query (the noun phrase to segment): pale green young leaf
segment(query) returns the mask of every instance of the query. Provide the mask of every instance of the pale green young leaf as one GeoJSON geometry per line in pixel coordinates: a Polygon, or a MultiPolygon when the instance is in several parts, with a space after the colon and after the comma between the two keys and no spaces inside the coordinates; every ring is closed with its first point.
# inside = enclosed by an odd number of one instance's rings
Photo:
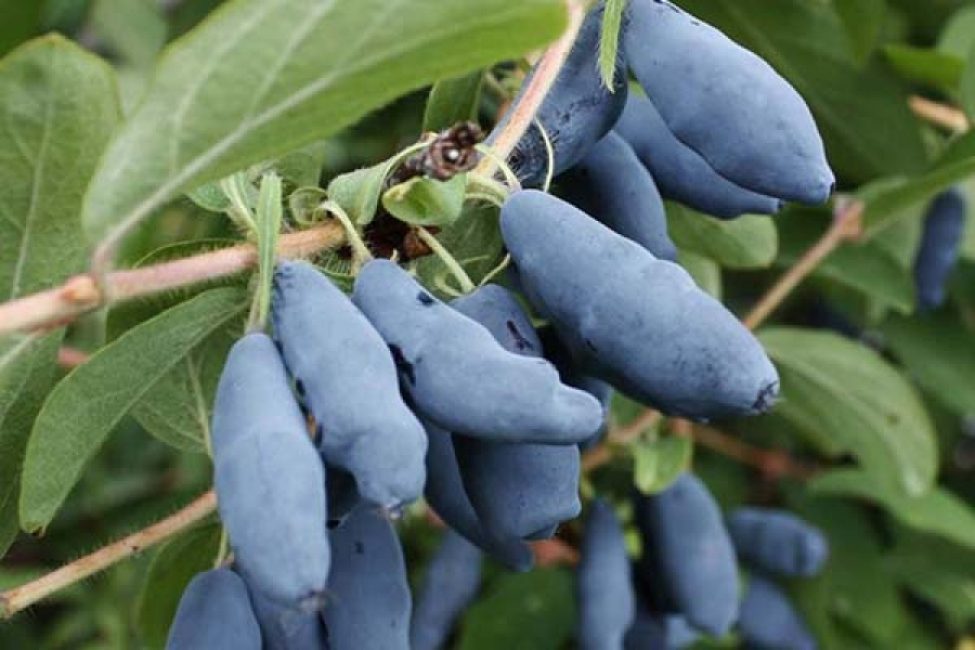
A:
{"type": "Polygon", "coordinates": [[[688,250],[678,250],[678,263],[691,275],[698,287],[713,297],[720,301],[722,294],[722,276],[721,267],[712,259],[688,250]]]}
{"type": "Polygon", "coordinates": [[[863,470],[884,489],[907,496],[921,495],[931,488],[936,475],[938,455],[935,433],[929,416],[914,387],[892,366],[873,350],[835,334],[803,329],[782,327],[763,330],[758,336],[779,370],[782,383],[782,397],[774,411],[801,429],[809,429],[831,437],[858,460],[863,470]]]}
{"type": "Polygon", "coordinates": [[[484,74],[484,70],[478,70],[472,73],[439,81],[432,87],[426,105],[423,123],[424,131],[438,132],[448,128],[459,122],[477,120],[484,74]]]}
{"type": "Polygon", "coordinates": [[[461,216],[465,199],[466,181],[466,174],[460,174],[445,182],[423,177],[417,177],[392,187],[383,194],[382,201],[384,208],[397,219],[413,225],[442,227],[454,222],[461,216]]]}
{"type": "Polygon", "coordinates": [[[83,219],[92,238],[112,243],[164,202],[186,190],[258,162],[271,159],[329,135],[402,94],[437,79],[466,72],[524,52],[554,39],[566,25],[566,9],[560,0],[483,0],[474,12],[468,0],[231,0],[164,52],[149,91],[109,149],[87,195],[83,219]]]}
{"type": "Polygon", "coordinates": [[[659,493],[671,485],[689,467],[693,453],[693,442],[686,437],[666,436],[652,441],[641,441],[633,445],[631,450],[634,461],[634,484],[641,493],[649,495],[659,493]]]}
{"type": "Polygon", "coordinates": [[[77,368],[56,386],[44,404],[32,430],[24,462],[19,509],[22,527],[28,531],[37,531],[49,523],[79,478],[86,465],[118,423],[158,381],[183,360],[187,353],[207,337],[240,314],[246,296],[237,288],[221,288],[205,292],[133,328],[99,351],[85,364],[77,368]]]}
{"type": "Polygon", "coordinates": [[[615,92],[615,75],[618,52],[620,44],[620,34],[624,13],[628,0],[606,0],[603,16],[599,50],[598,64],[603,82],[610,92],[615,92]]]}
{"type": "Polygon", "coordinates": [[[734,220],[724,221],[706,216],[678,204],[667,203],[668,231],[675,244],[680,248],[710,258],[724,267],[735,269],[766,268],[774,261],[778,248],[778,237],[775,222],[767,216],[746,215],[734,220]]]}

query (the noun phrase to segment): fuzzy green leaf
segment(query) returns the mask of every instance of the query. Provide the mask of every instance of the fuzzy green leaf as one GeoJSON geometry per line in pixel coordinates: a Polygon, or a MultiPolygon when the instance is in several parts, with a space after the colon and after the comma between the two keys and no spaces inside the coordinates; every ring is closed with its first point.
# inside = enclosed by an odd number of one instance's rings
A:
{"type": "Polygon", "coordinates": [[[413,225],[426,226],[446,226],[457,220],[462,214],[465,197],[466,183],[466,174],[460,174],[445,182],[422,177],[417,177],[392,187],[383,194],[382,201],[384,208],[397,219],[413,225]]]}
{"type": "Polygon", "coordinates": [[[438,132],[448,128],[459,122],[470,121],[477,121],[484,71],[479,70],[469,74],[440,81],[433,86],[426,104],[423,125],[424,131],[438,132]]]}
{"type": "Polygon", "coordinates": [[[693,451],[693,442],[686,437],[667,436],[650,442],[639,442],[633,445],[631,450],[634,458],[634,484],[641,493],[649,495],[658,493],[666,489],[689,467],[693,451]]]}
{"type": "Polygon", "coordinates": [[[718,220],[670,202],[667,209],[669,234],[678,247],[710,258],[722,266],[735,269],[766,268],[775,260],[778,247],[778,237],[775,222],[768,217],[748,215],[729,221],[718,220]]]}
{"type": "Polygon", "coordinates": [[[552,40],[565,27],[566,9],[560,0],[483,0],[473,12],[469,0],[231,0],[193,30],[167,47],[144,99],[110,147],[87,195],[83,220],[92,239],[118,238],[165,202],[187,190],[263,160],[269,160],[334,133],[396,97],[439,78],[459,74],[522,53],[552,40]]]}
{"type": "Polygon", "coordinates": [[[56,386],[46,401],[34,425],[25,456],[19,508],[22,527],[29,532],[39,530],[49,523],[79,478],[86,465],[118,423],[158,381],[184,359],[187,354],[208,336],[241,313],[246,295],[237,288],[212,289],[130,330],[100,350],[85,364],[77,368],[56,386]]]}
{"type": "Polygon", "coordinates": [[[623,16],[628,0],[606,0],[602,22],[598,64],[603,83],[611,92],[615,92],[615,77],[616,65],[620,42],[620,35],[623,16]]]}

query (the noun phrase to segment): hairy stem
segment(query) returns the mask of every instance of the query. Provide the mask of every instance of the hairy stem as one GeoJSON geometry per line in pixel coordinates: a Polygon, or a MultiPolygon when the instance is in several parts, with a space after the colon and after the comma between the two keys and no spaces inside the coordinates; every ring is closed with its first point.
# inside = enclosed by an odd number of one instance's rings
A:
{"type": "MultiPolygon", "coordinates": [[[[581,28],[586,11],[585,4],[578,0],[566,0],[569,16],[568,26],[559,39],[547,49],[537,64],[532,77],[517,103],[511,110],[510,119],[495,141],[493,147],[498,158],[507,159],[532,123],[545,98],[553,85],[569,54],[581,28]]],[[[493,158],[485,158],[479,166],[478,172],[491,177],[497,170],[497,164],[493,158]]]]}
{"type": "Polygon", "coordinates": [[[476,286],[461,265],[439,241],[436,237],[423,227],[417,227],[416,232],[421,241],[429,247],[433,252],[444,264],[458,282],[464,295],[476,290],[476,286]]]}
{"type": "Polygon", "coordinates": [[[0,594],[0,616],[8,618],[57,591],[86,578],[118,562],[157,544],[185,530],[213,513],[217,503],[215,493],[211,490],[172,515],[146,528],[64,566],[35,580],[0,594]]]}
{"type": "MultiPolygon", "coordinates": [[[[70,278],[60,287],[0,304],[0,335],[49,329],[70,323],[81,315],[108,304],[160,293],[174,289],[236,274],[256,266],[258,256],[256,247],[251,244],[243,244],[191,257],[137,269],[118,271],[106,275],[101,290],[92,274],[82,274],[70,278]]],[[[345,237],[341,224],[334,222],[315,228],[281,237],[277,250],[280,256],[286,258],[308,257],[343,244],[345,237]]]]}

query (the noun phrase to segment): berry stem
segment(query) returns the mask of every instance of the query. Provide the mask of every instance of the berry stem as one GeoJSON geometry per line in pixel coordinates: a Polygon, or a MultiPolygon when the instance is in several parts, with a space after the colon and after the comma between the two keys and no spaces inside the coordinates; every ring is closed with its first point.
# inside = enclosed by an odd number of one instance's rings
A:
{"type": "Polygon", "coordinates": [[[440,242],[436,237],[423,227],[416,227],[417,236],[424,242],[443,263],[458,282],[463,293],[465,294],[473,292],[476,288],[476,286],[460,264],[440,242]]]}
{"type": "MultiPolygon", "coordinates": [[[[181,287],[219,278],[231,276],[255,266],[257,262],[257,248],[252,244],[243,244],[191,257],[137,269],[118,271],[105,275],[104,290],[100,289],[92,273],[73,276],[59,287],[0,304],[0,335],[49,329],[68,324],[84,314],[109,304],[160,293],[181,287]]],[[[313,229],[282,236],[277,249],[278,254],[285,258],[309,257],[342,244],[346,239],[340,223],[334,222],[313,229]]]]}
{"type": "Polygon", "coordinates": [[[210,490],[174,514],[148,527],[89,554],[35,580],[0,594],[0,618],[7,618],[58,591],[84,579],[122,560],[128,558],[177,534],[206,518],[216,510],[216,494],[210,490]]]}
{"type": "MultiPolygon", "coordinates": [[[[501,159],[507,159],[531,124],[559,74],[575,42],[583,22],[586,11],[585,3],[578,0],[566,0],[569,18],[567,28],[556,42],[547,49],[535,68],[535,72],[518,101],[512,109],[511,116],[505,127],[499,134],[493,145],[496,156],[501,159]]],[[[485,158],[477,169],[478,173],[492,177],[499,167],[493,158],[485,158]]]]}

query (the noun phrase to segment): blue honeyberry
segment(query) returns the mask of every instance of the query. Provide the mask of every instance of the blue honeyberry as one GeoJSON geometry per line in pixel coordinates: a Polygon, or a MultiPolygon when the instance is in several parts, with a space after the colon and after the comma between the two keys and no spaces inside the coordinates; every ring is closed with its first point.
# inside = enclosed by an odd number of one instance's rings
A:
{"type": "Polygon", "coordinates": [[[483,326],[437,300],[395,263],[385,260],[375,260],[364,266],[356,281],[353,299],[385,339],[397,360],[404,388],[417,412],[441,427],[454,433],[505,442],[575,443],[590,437],[601,425],[601,409],[593,396],[561,384],[556,370],[545,360],[521,356],[505,350],[483,326]]]}
{"type": "Polygon", "coordinates": [[[823,142],[809,108],[795,89],[761,58],[736,44],[718,30],[664,0],[634,0],[630,4],[630,24],[622,36],[623,48],[630,68],[674,135],[682,142],[701,155],[714,170],[737,185],[765,195],[812,204],[826,202],[836,181],[826,159],[823,142]]]}
{"type": "Polygon", "coordinates": [[[445,647],[447,640],[459,617],[473,601],[481,586],[482,552],[458,533],[448,530],[444,535],[436,552],[429,562],[419,597],[415,603],[410,631],[410,650],[436,650],[445,647]]]}
{"type": "Polygon", "coordinates": [[[258,650],[262,648],[261,633],[246,587],[242,579],[229,569],[222,568],[201,573],[194,577],[184,591],[169,631],[166,650],[197,650],[204,648],[215,650],[258,650]]]}
{"type": "Polygon", "coordinates": [[[780,510],[749,507],[741,507],[730,513],[726,523],[739,558],[748,565],[762,571],[788,577],[807,577],[815,575],[821,570],[829,555],[828,543],[820,530],[789,512],[780,510]]]}
{"type": "Polygon", "coordinates": [[[815,650],[817,643],[802,618],[795,610],[787,596],[781,589],[768,579],[757,575],[752,575],[743,599],[738,627],[742,638],[749,647],[759,650],[815,650]]]}
{"type": "Polygon", "coordinates": [[[636,614],[635,596],[629,560],[621,526],[611,506],[605,502],[597,500],[591,506],[585,523],[577,576],[578,627],[577,636],[580,650],[609,650],[621,648],[626,633],[633,622],[636,614]]]}
{"type": "Polygon", "coordinates": [[[321,436],[319,443],[328,462],[346,469],[355,476],[359,494],[381,507],[394,508],[417,499],[423,490],[426,437],[422,426],[403,401],[399,389],[395,363],[383,340],[353,303],[320,272],[306,262],[284,262],[279,265],[275,274],[272,313],[275,335],[286,364],[315,419],[321,436]]]}
{"type": "MultiPolygon", "coordinates": [[[[621,47],[618,53],[612,92],[607,88],[599,71],[598,60],[604,8],[601,1],[587,16],[571,52],[537,114],[537,119],[544,128],[551,142],[554,160],[553,173],[557,175],[573,166],[583,158],[591,147],[612,129],[624,106],[628,90],[626,70],[621,47]]],[[[540,186],[549,168],[547,147],[537,125],[532,125],[515,147],[511,160],[511,167],[525,186],[540,186]]],[[[508,120],[506,115],[488,139],[489,144],[494,136],[505,128],[508,120]]],[[[527,87],[532,79],[531,74],[523,87],[527,87]]]]}
{"type": "Polygon", "coordinates": [[[212,435],[215,483],[219,512],[239,566],[247,574],[249,583],[268,597],[286,605],[317,601],[325,587],[329,568],[329,549],[326,531],[327,512],[324,467],[308,434],[305,421],[290,390],[287,374],[274,343],[264,334],[252,333],[239,340],[232,348],[220,379],[215,400],[212,435]]]}
{"type": "Polygon", "coordinates": [[[689,275],[678,265],[657,259],[640,246],[615,233],[567,203],[541,192],[529,190],[514,193],[502,207],[502,235],[518,271],[527,296],[540,311],[548,316],[577,362],[627,395],[652,405],[665,413],[697,420],[762,413],[771,407],[779,390],[778,374],[756,338],[722,304],[699,289],[689,275]]]}
{"type": "Polygon", "coordinates": [[[427,459],[427,481],[425,489],[425,498],[435,513],[452,529],[483,550],[511,570],[528,571],[534,562],[531,548],[523,541],[516,537],[503,538],[490,532],[483,526],[466,493],[455,452],[451,434],[430,423],[426,423],[429,439],[427,459]]]}
{"type": "Polygon", "coordinates": [[[250,594],[256,616],[260,625],[264,650],[319,650],[328,648],[325,628],[318,611],[282,605],[264,596],[252,586],[250,594]]]}
{"type": "Polygon", "coordinates": [[[330,531],[333,557],[333,567],[328,579],[328,597],[322,616],[326,626],[330,650],[409,650],[409,628],[412,604],[402,549],[395,530],[389,520],[374,508],[360,506],[351,513],[342,524],[330,531]]]}
{"type": "Polygon", "coordinates": [[[665,610],[684,616],[692,626],[714,636],[720,636],[728,631],[738,617],[738,573],[735,552],[717,504],[703,483],[692,474],[684,473],[667,489],[653,496],[635,495],[634,518],[644,541],[644,554],[639,566],[640,580],[653,591],[665,610]]]}
{"type": "Polygon", "coordinates": [[[722,219],[731,219],[746,214],[775,214],[781,209],[782,201],[744,188],[721,176],[695,151],[679,140],[671,131],[649,99],[632,93],[614,130],[631,146],[635,154],[652,176],[662,195],[694,209],[722,219]]]}
{"type": "Polygon", "coordinates": [[[643,166],[631,147],[617,134],[611,132],[596,144],[579,164],[560,176],[558,180],[560,196],[614,231],[641,245],[659,259],[676,261],[677,250],[667,233],[667,220],[664,204],[653,178],[643,166]]]}
{"type": "Polygon", "coordinates": [[[932,310],[944,304],[946,284],[957,262],[965,228],[966,210],[966,199],[960,190],[953,188],[938,195],[928,209],[924,222],[922,238],[914,262],[914,274],[918,307],[923,311],[932,310]]]}
{"type": "MultiPolygon", "coordinates": [[[[561,521],[575,518],[582,509],[578,494],[578,480],[580,468],[580,453],[576,444],[558,445],[495,442],[455,434],[454,446],[466,492],[483,526],[493,534],[504,538],[515,537],[537,539],[551,536],[561,521]]],[[[542,345],[529,319],[513,295],[499,285],[487,285],[451,303],[453,307],[473,320],[485,326],[506,351],[521,355],[539,357],[543,354],[542,345]]]]}

